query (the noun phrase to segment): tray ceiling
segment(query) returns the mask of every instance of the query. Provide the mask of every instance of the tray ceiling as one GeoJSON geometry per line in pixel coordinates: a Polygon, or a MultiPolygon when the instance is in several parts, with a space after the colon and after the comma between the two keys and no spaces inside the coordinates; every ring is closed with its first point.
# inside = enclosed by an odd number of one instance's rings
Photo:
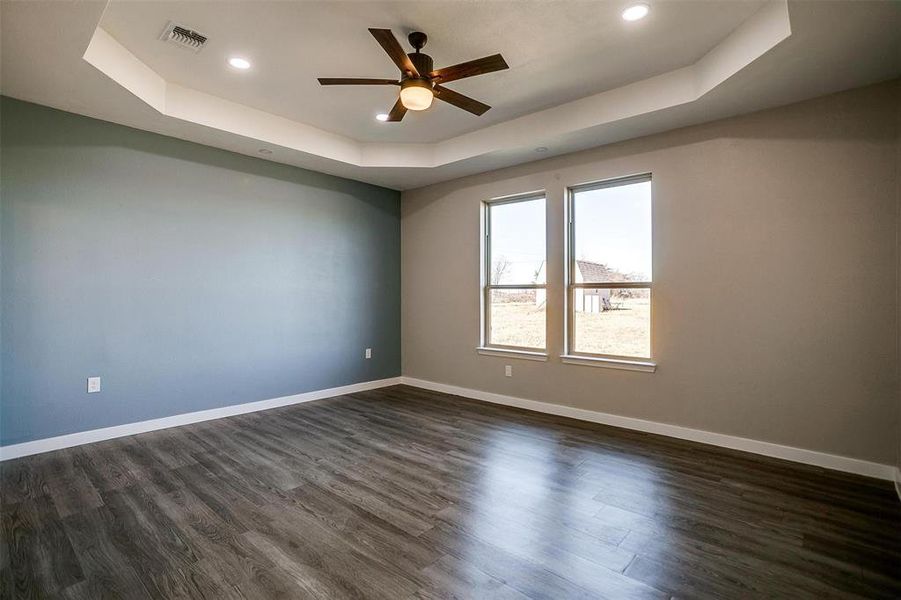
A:
{"type": "Polygon", "coordinates": [[[621,2],[111,2],[8,2],[2,4],[2,92],[10,96],[259,157],[403,189],[798,100],[898,76],[901,69],[901,2],[776,2],[654,2],[648,19],[630,24],[620,19],[621,2]],[[447,85],[494,106],[483,118],[439,104],[400,123],[379,123],[373,116],[388,109],[396,97],[394,88],[321,88],[316,76],[397,76],[394,68],[366,31],[367,27],[391,27],[400,38],[413,29],[426,31],[431,39],[426,49],[440,67],[500,51],[511,69],[447,85]],[[158,36],[170,19],[208,35],[207,46],[198,55],[159,41],[158,36]],[[226,59],[234,54],[250,58],[254,67],[243,73],[226,67],[226,59]]]}
{"type": "Polygon", "coordinates": [[[476,9],[471,2],[329,2],[229,3],[226,11],[219,2],[111,2],[99,24],[118,42],[167,81],[364,142],[431,143],[441,141],[509,119],[655,76],[696,62],[758,10],[763,2],[698,2],[660,3],[646,19],[629,24],[620,18],[620,3],[570,2],[483,2],[476,9]],[[480,118],[440,103],[397,124],[377,122],[373,116],[388,110],[397,98],[397,89],[389,87],[322,88],[315,79],[320,76],[397,78],[398,71],[367,31],[368,27],[392,28],[406,49],[406,35],[413,30],[425,31],[430,38],[424,51],[434,58],[437,68],[496,53],[503,53],[510,70],[448,84],[450,88],[490,104],[493,108],[480,118]],[[157,39],[169,19],[208,35],[208,41],[201,53],[193,54],[157,39]],[[243,73],[226,67],[227,58],[235,54],[251,58],[254,67],[243,73]]]}

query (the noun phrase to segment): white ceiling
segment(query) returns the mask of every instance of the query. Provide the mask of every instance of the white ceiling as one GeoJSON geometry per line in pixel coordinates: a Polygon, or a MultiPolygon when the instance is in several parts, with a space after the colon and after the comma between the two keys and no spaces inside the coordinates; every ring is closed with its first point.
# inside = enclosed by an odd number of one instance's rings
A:
{"type": "Polygon", "coordinates": [[[901,75],[901,2],[705,2],[653,1],[649,19],[628,25],[618,17],[624,2],[251,2],[120,2],[0,1],[0,93],[21,99],[258,157],[260,146],[274,149],[267,159],[403,189],[804,99],[901,75]],[[512,69],[448,85],[495,106],[481,119],[442,104],[421,114],[411,114],[400,124],[378,123],[371,118],[391,105],[395,88],[319,88],[315,76],[395,76],[394,67],[367,33],[366,27],[390,27],[399,35],[420,28],[431,36],[427,50],[441,66],[501,51],[512,69]],[[169,18],[210,35],[209,45],[197,56],[156,40],[169,18]],[[248,74],[225,69],[224,59],[232,52],[247,55],[255,64],[248,74]],[[548,146],[547,154],[535,154],[535,146],[548,146]]]}
{"type": "Polygon", "coordinates": [[[365,142],[436,142],[539,110],[664,73],[696,62],[762,5],[762,0],[742,2],[662,2],[642,21],[627,23],[620,18],[621,2],[483,2],[476,9],[470,2],[243,2],[223,4],[219,2],[127,2],[115,0],[106,9],[100,25],[135,56],[168,81],[365,142]],[[390,27],[408,51],[406,36],[412,30],[426,31],[430,39],[424,51],[441,67],[501,52],[511,69],[449,84],[450,88],[490,104],[492,109],[480,118],[442,102],[424,113],[409,112],[402,123],[380,123],[373,116],[389,110],[397,98],[397,87],[321,87],[315,79],[320,76],[398,78],[398,70],[368,32],[367,27],[390,27]],[[197,55],[158,40],[169,19],[208,35],[207,46],[197,55]],[[254,67],[245,73],[228,68],[225,61],[233,54],[250,58],[254,67]]]}

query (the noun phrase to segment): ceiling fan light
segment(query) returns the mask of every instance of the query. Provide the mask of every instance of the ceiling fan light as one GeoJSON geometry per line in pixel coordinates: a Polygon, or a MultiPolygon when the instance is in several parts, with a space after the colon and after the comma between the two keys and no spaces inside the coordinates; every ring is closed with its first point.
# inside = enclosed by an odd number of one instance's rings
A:
{"type": "Polygon", "coordinates": [[[434,95],[430,85],[423,80],[410,80],[403,82],[400,94],[400,99],[403,106],[409,110],[418,111],[425,110],[430,107],[433,100],[434,95]]]}

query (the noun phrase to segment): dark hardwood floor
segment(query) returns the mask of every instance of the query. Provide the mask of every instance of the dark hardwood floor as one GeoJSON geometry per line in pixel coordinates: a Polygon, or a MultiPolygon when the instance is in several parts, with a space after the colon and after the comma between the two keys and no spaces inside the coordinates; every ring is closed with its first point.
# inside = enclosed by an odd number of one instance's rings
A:
{"type": "Polygon", "coordinates": [[[2,463],[2,598],[371,598],[391,600],[410,598],[754,598],[901,597],[901,506],[891,484],[676,440],[527,412],[401,386],[151,433],[2,463]]]}

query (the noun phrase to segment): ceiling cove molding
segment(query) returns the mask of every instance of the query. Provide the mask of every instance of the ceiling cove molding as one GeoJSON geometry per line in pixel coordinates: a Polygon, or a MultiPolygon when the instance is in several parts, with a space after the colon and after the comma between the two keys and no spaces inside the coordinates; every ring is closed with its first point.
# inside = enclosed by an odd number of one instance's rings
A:
{"type": "Polygon", "coordinates": [[[434,168],[478,157],[530,148],[569,133],[599,128],[623,120],[696,101],[790,37],[792,32],[787,0],[776,0],[767,4],[694,64],[650,78],[530,114],[439,142],[429,144],[363,143],[356,140],[166,81],[100,27],[96,28],[83,58],[95,68],[163,115],[304,153],[360,167],[401,168],[434,168]]]}

